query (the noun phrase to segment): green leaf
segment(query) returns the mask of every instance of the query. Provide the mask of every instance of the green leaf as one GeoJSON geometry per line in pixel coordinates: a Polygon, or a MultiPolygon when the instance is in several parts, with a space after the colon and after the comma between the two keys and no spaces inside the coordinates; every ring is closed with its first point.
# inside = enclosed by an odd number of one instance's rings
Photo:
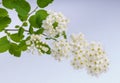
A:
{"type": "Polygon", "coordinates": [[[19,31],[18,32],[18,36],[21,37],[22,37],[24,32],[24,28],[20,27],[19,31]]]}
{"type": "Polygon", "coordinates": [[[10,43],[10,47],[9,52],[10,54],[16,56],[16,57],[20,57],[21,55],[21,51],[19,47],[20,46],[14,43],[10,43]]]}
{"type": "Polygon", "coordinates": [[[47,11],[43,10],[38,10],[35,15],[32,15],[29,20],[29,21],[31,25],[32,26],[36,28],[41,28],[42,23],[43,19],[44,21],[48,15],[47,11]]]}
{"type": "Polygon", "coordinates": [[[47,6],[54,1],[52,0],[37,0],[37,3],[39,7],[43,8],[47,6]]]}
{"type": "Polygon", "coordinates": [[[10,45],[9,41],[8,41],[6,36],[5,36],[1,38],[0,39],[0,53],[5,52],[9,49],[10,45]]]}
{"type": "Polygon", "coordinates": [[[25,22],[21,25],[24,26],[25,26],[25,27],[29,25],[27,24],[29,23],[25,22]]]}
{"type": "Polygon", "coordinates": [[[3,6],[5,6],[7,8],[11,9],[15,9],[20,16],[24,16],[28,15],[28,14],[30,10],[30,6],[28,2],[24,0],[2,0],[3,6]]]}
{"type": "Polygon", "coordinates": [[[52,24],[54,29],[56,29],[57,25],[58,27],[58,22],[55,22],[52,24]]]}
{"type": "Polygon", "coordinates": [[[65,39],[67,39],[67,36],[65,31],[64,30],[62,34],[65,39]]]}
{"type": "Polygon", "coordinates": [[[0,17],[4,17],[8,16],[8,14],[7,10],[6,10],[2,8],[0,8],[0,17]]]}
{"type": "Polygon", "coordinates": [[[26,41],[24,40],[22,40],[19,45],[19,49],[22,51],[26,51],[27,49],[26,41]]]}
{"type": "Polygon", "coordinates": [[[34,33],[36,34],[42,34],[44,32],[44,28],[41,28],[34,33]]]}
{"type": "Polygon", "coordinates": [[[36,15],[32,15],[29,19],[29,21],[30,25],[36,28],[38,28],[39,27],[36,22],[36,15]]]}
{"type": "Polygon", "coordinates": [[[43,10],[38,10],[36,13],[36,22],[39,27],[41,27],[42,23],[43,19],[44,21],[48,15],[47,11],[43,10]]]}
{"type": "Polygon", "coordinates": [[[7,10],[6,10],[2,8],[0,8],[0,32],[4,30],[8,25],[9,23],[10,25],[11,20],[8,16],[8,14],[7,10]]]}
{"type": "Polygon", "coordinates": [[[19,37],[18,33],[14,33],[16,34],[11,34],[10,37],[13,41],[18,42],[19,42],[23,39],[24,35],[20,36],[19,37]]]}
{"type": "Polygon", "coordinates": [[[3,6],[7,8],[12,9],[14,8],[12,4],[14,0],[2,0],[2,2],[3,6]]]}
{"type": "Polygon", "coordinates": [[[24,16],[28,15],[28,14],[30,10],[30,6],[28,2],[24,0],[14,0],[13,4],[14,6],[14,7],[20,16],[24,16]]]}
{"type": "Polygon", "coordinates": [[[29,36],[24,40],[27,41],[31,39],[31,37],[29,36]]]}
{"type": "Polygon", "coordinates": [[[19,25],[15,25],[15,28],[20,28],[20,26],[19,25]]]}
{"type": "Polygon", "coordinates": [[[22,21],[26,21],[28,17],[28,15],[22,16],[18,14],[19,19],[22,21]]]}
{"type": "Polygon", "coordinates": [[[4,30],[8,25],[9,23],[10,25],[11,19],[8,17],[0,17],[0,32],[4,30]]]}
{"type": "Polygon", "coordinates": [[[32,34],[34,33],[33,28],[31,25],[29,28],[29,33],[32,34]]]}

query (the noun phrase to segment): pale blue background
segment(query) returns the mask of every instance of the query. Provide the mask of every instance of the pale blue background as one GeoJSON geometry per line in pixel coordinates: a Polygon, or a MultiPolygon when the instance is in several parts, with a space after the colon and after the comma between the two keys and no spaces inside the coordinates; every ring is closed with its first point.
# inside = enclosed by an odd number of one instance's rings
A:
{"type": "MultiPolygon", "coordinates": [[[[54,60],[51,56],[42,56],[34,55],[27,53],[26,52],[22,54],[22,57],[18,58],[14,57],[7,53],[1,54],[0,55],[0,83],[120,83],[120,0],[55,0],[53,4],[46,8],[57,11],[61,11],[64,15],[70,19],[70,22],[68,28],[68,35],[72,33],[77,33],[81,32],[85,34],[86,38],[91,41],[93,40],[102,42],[104,46],[110,60],[110,64],[109,69],[107,73],[103,74],[98,78],[94,77],[92,77],[85,72],[87,71],[82,70],[78,70],[78,71],[73,69],[70,64],[69,61],[58,62],[54,60]]],[[[10,27],[13,27],[13,24],[21,24],[15,16],[14,12],[11,12],[10,16],[15,19],[10,27]]],[[[35,8],[35,4],[34,4],[36,0],[27,0],[31,2],[33,8],[35,8]]],[[[5,34],[0,34],[0,36],[4,35],[5,34]]]]}

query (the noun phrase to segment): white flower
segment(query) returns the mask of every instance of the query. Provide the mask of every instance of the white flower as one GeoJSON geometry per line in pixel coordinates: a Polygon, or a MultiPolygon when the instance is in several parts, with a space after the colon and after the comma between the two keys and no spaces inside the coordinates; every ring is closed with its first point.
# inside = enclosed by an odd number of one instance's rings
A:
{"type": "Polygon", "coordinates": [[[58,41],[54,41],[53,44],[51,51],[52,51],[51,55],[57,60],[61,61],[63,58],[68,58],[69,57],[70,49],[69,43],[64,39],[62,39],[58,41]]]}
{"type": "Polygon", "coordinates": [[[80,34],[76,34],[78,35],[73,34],[71,35],[71,39],[70,43],[71,49],[73,56],[76,55],[85,55],[87,46],[88,46],[88,43],[84,37],[82,33],[80,34]]]}
{"type": "Polygon", "coordinates": [[[45,34],[49,37],[50,37],[54,38],[56,35],[60,34],[64,31],[66,31],[67,26],[68,22],[68,18],[67,20],[66,18],[62,13],[58,13],[53,11],[48,11],[48,15],[49,14],[47,18],[45,18],[47,19],[43,21],[42,26],[45,30],[44,33],[45,34]]]}
{"type": "Polygon", "coordinates": [[[33,34],[29,37],[31,37],[30,40],[32,41],[41,40],[42,36],[43,35],[37,35],[33,34]]]}
{"type": "Polygon", "coordinates": [[[27,42],[26,40],[26,45],[31,45],[31,41],[29,39],[27,42]]]}
{"type": "Polygon", "coordinates": [[[78,69],[85,68],[86,64],[86,57],[85,59],[84,55],[80,55],[78,54],[77,56],[76,54],[71,62],[72,66],[76,69],[78,69]]]}
{"type": "Polygon", "coordinates": [[[89,46],[87,56],[86,55],[87,60],[87,64],[86,68],[88,73],[94,76],[98,76],[100,74],[104,72],[108,69],[109,62],[106,54],[101,44],[100,43],[92,42],[94,43],[90,43],[89,46]]]}
{"type": "Polygon", "coordinates": [[[72,34],[71,37],[71,43],[70,41],[71,50],[73,57],[73,59],[71,61],[72,66],[76,69],[78,69],[85,68],[90,75],[97,76],[102,73],[106,71],[108,68],[109,62],[106,54],[101,44],[99,43],[94,42],[90,43],[88,43],[86,39],[85,39],[83,34],[76,34],[78,35],[72,34]]]}
{"type": "Polygon", "coordinates": [[[76,69],[78,69],[85,68],[86,64],[86,59],[85,54],[86,56],[86,50],[88,43],[84,37],[84,34],[80,33],[81,34],[72,34],[71,37],[71,43],[70,41],[72,56],[73,54],[73,59],[71,61],[72,66],[76,69]]]}
{"type": "Polygon", "coordinates": [[[30,37],[30,39],[26,41],[26,43],[28,46],[28,50],[32,52],[34,55],[36,51],[37,49],[37,51],[40,55],[48,51],[49,50],[48,47],[47,47],[43,45],[48,45],[42,41],[42,37],[44,37],[42,35],[38,35],[32,34],[30,37]]]}

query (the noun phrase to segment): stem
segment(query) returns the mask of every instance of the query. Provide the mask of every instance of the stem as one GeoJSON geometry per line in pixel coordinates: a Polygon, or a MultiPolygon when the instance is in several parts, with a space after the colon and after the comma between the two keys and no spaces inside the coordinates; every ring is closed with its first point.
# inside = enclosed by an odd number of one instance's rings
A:
{"type": "MultiPolygon", "coordinates": [[[[18,31],[18,29],[4,29],[7,31],[18,31]]],[[[28,30],[24,30],[26,32],[30,32],[28,30]]]]}
{"type": "Polygon", "coordinates": [[[3,3],[1,2],[0,2],[1,5],[3,3]]]}
{"type": "Polygon", "coordinates": [[[46,36],[48,35],[43,34],[41,34],[45,36],[48,38],[45,38],[50,40],[51,39],[57,41],[59,41],[57,39],[50,37],[48,37],[46,36]]]}
{"type": "Polygon", "coordinates": [[[37,6],[34,10],[29,13],[29,16],[36,11],[39,7],[37,6]]]}
{"type": "MultiPolygon", "coordinates": [[[[50,37],[48,37],[47,36],[46,34],[41,34],[44,36],[45,36],[48,38],[45,38],[50,40],[51,39],[57,41],[59,41],[57,39],[50,37]]],[[[20,29],[5,29],[5,31],[18,31],[20,29]]],[[[28,30],[24,30],[26,32],[30,32],[28,30]]]]}

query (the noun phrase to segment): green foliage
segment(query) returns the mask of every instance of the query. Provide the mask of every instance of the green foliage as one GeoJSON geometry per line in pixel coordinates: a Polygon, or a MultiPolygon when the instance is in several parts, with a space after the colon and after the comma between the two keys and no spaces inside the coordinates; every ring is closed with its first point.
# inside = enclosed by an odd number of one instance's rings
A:
{"type": "Polygon", "coordinates": [[[58,25],[58,22],[54,22],[53,25],[53,27],[55,30],[58,25]]]}
{"type": "Polygon", "coordinates": [[[22,21],[26,21],[28,17],[28,15],[24,16],[18,15],[19,19],[22,21]]]}
{"type": "Polygon", "coordinates": [[[18,13],[18,14],[22,16],[26,16],[30,10],[30,6],[28,2],[24,0],[2,0],[3,6],[5,6],[7,8],[11,9],[15,9],[18,13]]]}
{"type": "Polygon", "coordinates": [[[15,25],[15,28],[19,28],[20,26],[19,25],[15,25]]]}
{"type": "Polygon", "coordinates": [[[31,8],[30,7],[29,3],[27,1],[23,0],[2,0],[3,6],[9,9],[15,9],[18,14],[18,18],[19,17],[21,21],[26,20],[25,17],[26,19],[31,8]]]}
{"type": "Polygon", "coordinates": [[[62,34],[65,39],[67,39],[67,36],[65,31],[64,30],[62,34]]]}
{"type": "Polygon", "coordinates": [[[29,23],[32,24],[30,25],[36,28],[40,27],[37,25],[36,19],[36,15],[32,15],[29,19],[29,23]]]}
{"type": "Polygon", "coordinates": [[[9,41],[8,41],[6,36],[5,36],[1,38],[0,39],[0,53],[7,51],[9,49],[10,45],[9,41]]]}
{"type": "Polygon", "coordinates": [[[36,28],[41,28],[42,23],[43,19],[44,21],[48,15],[47,11],[45,10],[39,10],[34,14],[36,15],[32,15],[29,20],[29,21],[31,25],[32,26],[36,28]]]}
{"type": "Polygon", "coordinates": [[[44,28],[41,28],[34,33],[36,34],[42,34],[44,32],[44,28]]]}
{"type": "Polygon", "coordinates": [[[22,42],[21,40],[19,44],[14,43],[10,43],[9,53],[12,55],[17,56],[15,57],[20,57],[21,56],[21,52],[27,50],[27,46],[25,42],[26,42],[26,40],[22,40],[22,42]]]}
{"type": "Polygon", "coordinates": [[[24,29],[25,28],[20,27],[19,32],[18,30],[18,35],[19,37],[23,37],[24,29]]]}
{"type": "Polygon", "coordinates": [[[29,25],[27,24],[29,23],[25,22],[21,25],[24,26],[25,26],[25,27],[29,25]]]}
{"type": "Polygon", "coordinates": [[[14,8],[12,4],[14,0],[2,0],[3,7],[4,5],[6,8],[13,9],[14,8]]]}
{"type": "Polygon", "coordinates": [[[22,51],[26,51],[27,49],[26,40],[22,40],[19,44],[19,49],[22,51]]]}
{"type": "Polygon", "coordinates": [[[11,20],[8,16],[8,14],[7,10],[6,10],[2,8],[0,8],[0,32],[4,30],[8,25],[9,23],[10,25],[11,20]]]}
{"type": "Polygon", "coordinates": [[[14,43],[10,43],[10,47],[9,52],[10,54],[16,56],[16,57],[20,57],[21,55],[21,49],[18,47],[20,46],[14,43]]]}
{"type": "Polygon", "coordinates": [[[54,1],[52,0],[37,0],[37,3],[39,7],[43,8],[47,6],[54,1]]]}
{"type": "Polygon", "coordinates": [[[44,21],[48,15],[47,11],[45,10],[38,10],[36,13],[36,22],[40,28],[42,24],[43,19],[44,21]]]}
{"type": "Polygon", "coordinates": [[[20,35],[19,37],[18,33],[14,33],[16,34],[11,34],[10,37],[14,42],[19,42],[23,39],[24,35],[20,35]]]}
{"type": "Polygon", "coordinates": [[[29,3],[24,0],[15,0],[13,3],[14,8],[15,8],[18,13],[18,15],[23,16],[27,16],[30,10],[30,6],[29,3]]]}
{"type": "Polygon", "coordinates": [[[8,13],[5,9],[1,8],[0,9],[0,17],[4,17],[8,16],[8,13]]]}
{"type": "MultiPolygon", "coordinates": [[[[45,20],[48,15],[47,11],[43,9],[36,10],[36,9],[30,12],[31,8],[31,7],[27,0],[2,0],[2,2],[3,8],[0,8],[0,32],[4,31],[5,32],[7,36],[1,37],[0,40],[0,53],[2,53],[8,51],[9,51],[10,54],[16,56],[16,57],[20,57],[22,52],[22,51],[26,51],[28,46],[27,44],[26,46],[26,41],[29,40],[30,40],[30,35],[33,34],[43,34],[44,30],[44,28],[42,28],[42,21],[45,20]],[[10,29],[9,30],[8,26],[11,22],[11,17],[10,19],[8,11],[7,9],[13,10],[14,12],[14,9],[17,13],[18,18],[22,21],[22,25],[18,25],[16,24],[14,28],[18,28],[16,29],[10,29]],[[24,32],[28,32],[27,36],[26,38],[24,32]],[[9,33],[13,30],[14,31],[16,31],[16,33],[9,33]],[[25,28],[29,27],[29,29],[28,30],[25,28]],[[35,13],[34,15],[32,14],[35,13]],[[6,29],[7,27],[8,29],[6,29]]],[[[53,2],[53,0],[36,0],[36,4],[41,8],[47,7],[49,4],[53,2]]],[[[40,42],[40,45],[46,48],[48,48],[48,50],[46,53],[41,47],[40,49],[42,53],[50,54],[51,52],[51,48],[47,44],[40,42]]],[[[56,21],[53,25],[55,29],[58,25],[58,24],[56,21]]]]}
{"type": "Polygon", "coordinates": [[[31,25],[29,28],[29,34],[33,34],[34,33],[33,28],[31,25]]]}

